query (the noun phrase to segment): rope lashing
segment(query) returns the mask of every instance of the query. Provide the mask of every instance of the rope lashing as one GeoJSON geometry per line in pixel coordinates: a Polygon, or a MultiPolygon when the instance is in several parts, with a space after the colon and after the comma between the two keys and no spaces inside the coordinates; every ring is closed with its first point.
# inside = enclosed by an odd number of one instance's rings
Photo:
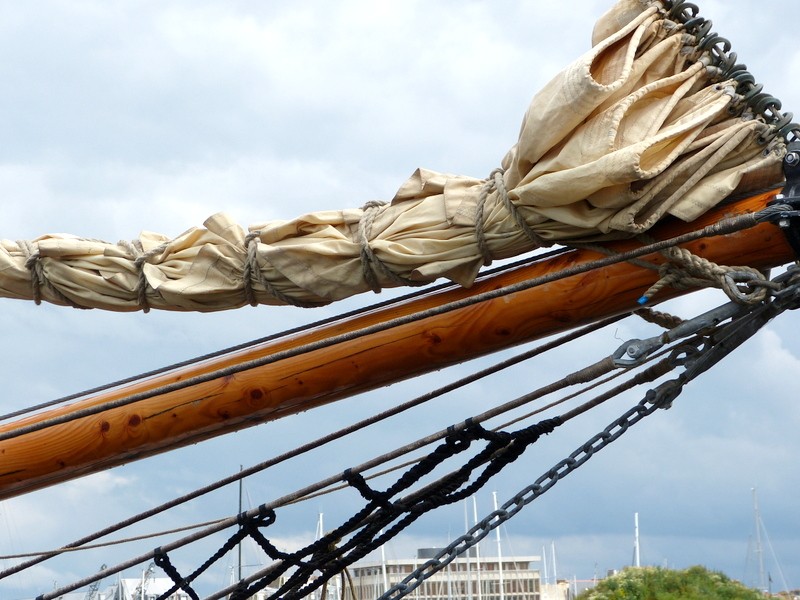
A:
{"type": "MultiPolygon", "coordinates": [[[[126,240],[122,240],[117,243],[124,248],[128,253],[134,257],[134,264],[137,275],[137,285],[136,289],[137,297],[137,302],[145,314],[151,310],[147,298],[147,291],[148,285],[146,276],[144,272],[144,265],[153,254],[153,251],[145,253],[139,241],[133,242],[126,240]]],[[[156,251],[161,251],[162,247],[160,246],[156,251]]]]}
{"type": "Polygon", "coordinates": [[[31,285],[33,299],[36,305],[41,305],[42,299],[42,287],[47,286],[57,299],[66,305],[76,308],[86,308],[75,303],[49,282],[44,272],[44,268],[41,261],[41,255],[39,250],[32,242],[25,240],[21,240],[16,242],[24,254],[26,259],[24,264],[30,273],[31,285]]]}
{"type": "Polygon", "coordinates": [[[481,189],[476,209],[475,225],[477,244],[483,259],[484,266],[489,266],[494,259],[485,236],[484,221],[485,206],[490,195],[496,192],[504,207],[513,218],[515,223],[520,229],[533,243],[537,247],[550,247],[552,243],[545,240],[535,232],[525,220],[518,208],[510,199],[503,176],[505,171],[501,168],[497,168],[492,171],[481,189]]]}
{"type": "Polygon", "coordinates": [[[264,275],[258,259],[258,245],[262,231],[252,231],[245,237],[244,246],[246,251],[246,255],[243,266],[242,277],[243,287],[246,300],[253,307],[260,305],[253,287],[253,281],[260,285],[271,295],[285,304],[302,308],[320,307],[321,303],[305,302],[297,299],[278,290],[264,275]]]}
{"type": "Polygon", "coordinates": [[[669,286],[678,289],[687,289],[693,287],[716,287],[723,290],[732,301],[745,304],[756,304],[763,301],[768,296],[767,280],[763,273],[749,266],[722,266],[696,255],[685,249],[676,246],[662,250],[662,254],[669,260],[659,268],[660,279],[644,293],[642,297],[638,300],[639,304],[645,304],[662,289],[669,286]]]}
{"type": "Polygon", "coordinates": [[[25,266],[31,273],[31,286],[33,295],[33,299],[36,305],[40,305],[42,300],[41,289],[42,282],[45,281],[40,260],[40,255],[38,249],[34,249],[32,244],[26,240],[20,240],[16,242],[25,255],[26,259],[25,266]]]}
{"type": "Polygon", "coordinates": [[[430,281],[415,281],[401,276],[393,271],[382,261],[376,256],[369,243],[372,227],[377,216],[387,203],[375,200],[366,203],[362,208],[363,213],[358,223],[358,241],[360,248],[360,257],[362,265],[362,272],[364,279],[368,284],[373,292],[380,293],[382,287],[379,280],[379,274],[402,286],[416,287],[428,284],[430,281]]]}

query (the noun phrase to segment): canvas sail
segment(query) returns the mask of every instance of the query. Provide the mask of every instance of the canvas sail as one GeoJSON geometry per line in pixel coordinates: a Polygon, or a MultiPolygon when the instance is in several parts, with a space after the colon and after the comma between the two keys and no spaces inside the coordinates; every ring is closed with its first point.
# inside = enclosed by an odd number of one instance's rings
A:
{"type": "Polygon", "coordinates": [[[401,187],[390,203],[371,202],[359,208],[318,212],[290,220],[255,224],[245,229],[223,213],[173,239],[147,231],[131,242],[111,243],[52,233],[30,241],[0,240],[0,296],[81,307],[125,311],[157,309],[211,311],[261,304],[321,305],[367,291],[396,286],[424,284],[443,277],[468,287],[484,264],[555,243],[610,240],[640,234],[667,215],[691,221],[733,193],[778,183],[785,143],[778,131],[786,127],[791,116],[777,112],[781,105],[741,78],[713,35],[689,28],[671,6],[658,1],[622,0],[596,23],[591,50],[563,71],[535,96],[523,120],[519,137],[490,177],[482,179],[418,169],[401,187]]]}

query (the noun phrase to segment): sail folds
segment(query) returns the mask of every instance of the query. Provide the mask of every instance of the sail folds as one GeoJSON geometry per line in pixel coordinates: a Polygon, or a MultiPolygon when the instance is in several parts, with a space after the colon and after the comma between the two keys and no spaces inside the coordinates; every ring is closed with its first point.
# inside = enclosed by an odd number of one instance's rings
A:
{"type": "Polygon", "coordinates": [[[370,203],[361,208],[315,212],[291,220],[254,224],[245,230],[223,213],[173,239],[148,231],[132,242],[110,243],[52,234],[30,241],[0,240],[0,296],[122,311],[153,309],[211,311],[261,304],[320,305],[366,291],[402,285],[418,285],[444,277],[468,287],[483,265],[554,243],[611,240],[643,233],[668,214],[689,222],[735,192],[758,188],[781,180],[780,165],[785,146],[776,125],[755,108],[730,65],[725,65],[714,39],[687,26],[667,1],[622,0],[596,23],[592,49],[559,74],[535,96],[524,116],[518,140],[486,180],[417,169],[389,203],[370,203]]]}

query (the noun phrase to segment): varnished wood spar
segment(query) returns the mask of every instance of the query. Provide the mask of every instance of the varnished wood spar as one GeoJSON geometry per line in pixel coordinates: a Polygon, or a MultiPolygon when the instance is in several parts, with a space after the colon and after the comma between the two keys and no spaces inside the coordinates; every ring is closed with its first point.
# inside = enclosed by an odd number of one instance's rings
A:
{"type": "MultiPolygon", "coordinates": [[[[625,263],[601,269],[377,333],[186,388],[0,442],[0,500],[9,497],[296,412],[541,337],[606,316],[629,311],[656,278],[655,272],[625,263]]],[[[239,352],[117,390],[105,392],[73,404],[0,426],[0,433],[192,377],[393,319],[489,290],[496,289],[597,259],[598,255],[588,251],[573,251],[481,281],[470,290],[458,289],[438,293],[239,352]]],[[[792,261],[794,256],[778,227],[763,225],[743,232],[687,244],[689,249],[718,263],[770,268],[792,261]]],[[[662,239],[702,227],[728,215],[760,210],[773,195],[763,194],[711,213],[691,225],[675,223],[659,228],[653,235],[662,239]]],[[[685,293],[666,289],[657,300],[685,293]]],[[[620,251],[634,247],[632,242],[615,244],[620,251]]]]}

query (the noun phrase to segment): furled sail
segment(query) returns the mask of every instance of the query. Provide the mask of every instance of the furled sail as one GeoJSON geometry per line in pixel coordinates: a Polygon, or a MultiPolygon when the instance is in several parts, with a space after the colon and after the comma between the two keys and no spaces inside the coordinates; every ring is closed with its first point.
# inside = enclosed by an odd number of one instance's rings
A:
{"type": "Polygon", "coordinates": [[[642,0],[622,0],[596,23],[591,51],[567,68],[535,96],[523,120],[519,138],[487,180],[419,169],[404,183],[390,203],[370,202],[362,208],[318,212],[287,221],[254,224],[246,230],[221,213],[174,239],[148,232],[131,242],[110,243],[62,235],[46,235],[31,241],[0,240],[0,296],[75,306],[123,311],[158,309],[212,311],[261,304],[321,305],[372,289],[427,283],[443,277],[469,287],[482,265],[555,243],[610,240],[642,233],[667,214],[690,221],[735,192],[755,189],[781,180],[780,167],[792,115],[780,113],[780,103],[762,90],[717,35],[692,16],[691,5],[642,0]]]}

